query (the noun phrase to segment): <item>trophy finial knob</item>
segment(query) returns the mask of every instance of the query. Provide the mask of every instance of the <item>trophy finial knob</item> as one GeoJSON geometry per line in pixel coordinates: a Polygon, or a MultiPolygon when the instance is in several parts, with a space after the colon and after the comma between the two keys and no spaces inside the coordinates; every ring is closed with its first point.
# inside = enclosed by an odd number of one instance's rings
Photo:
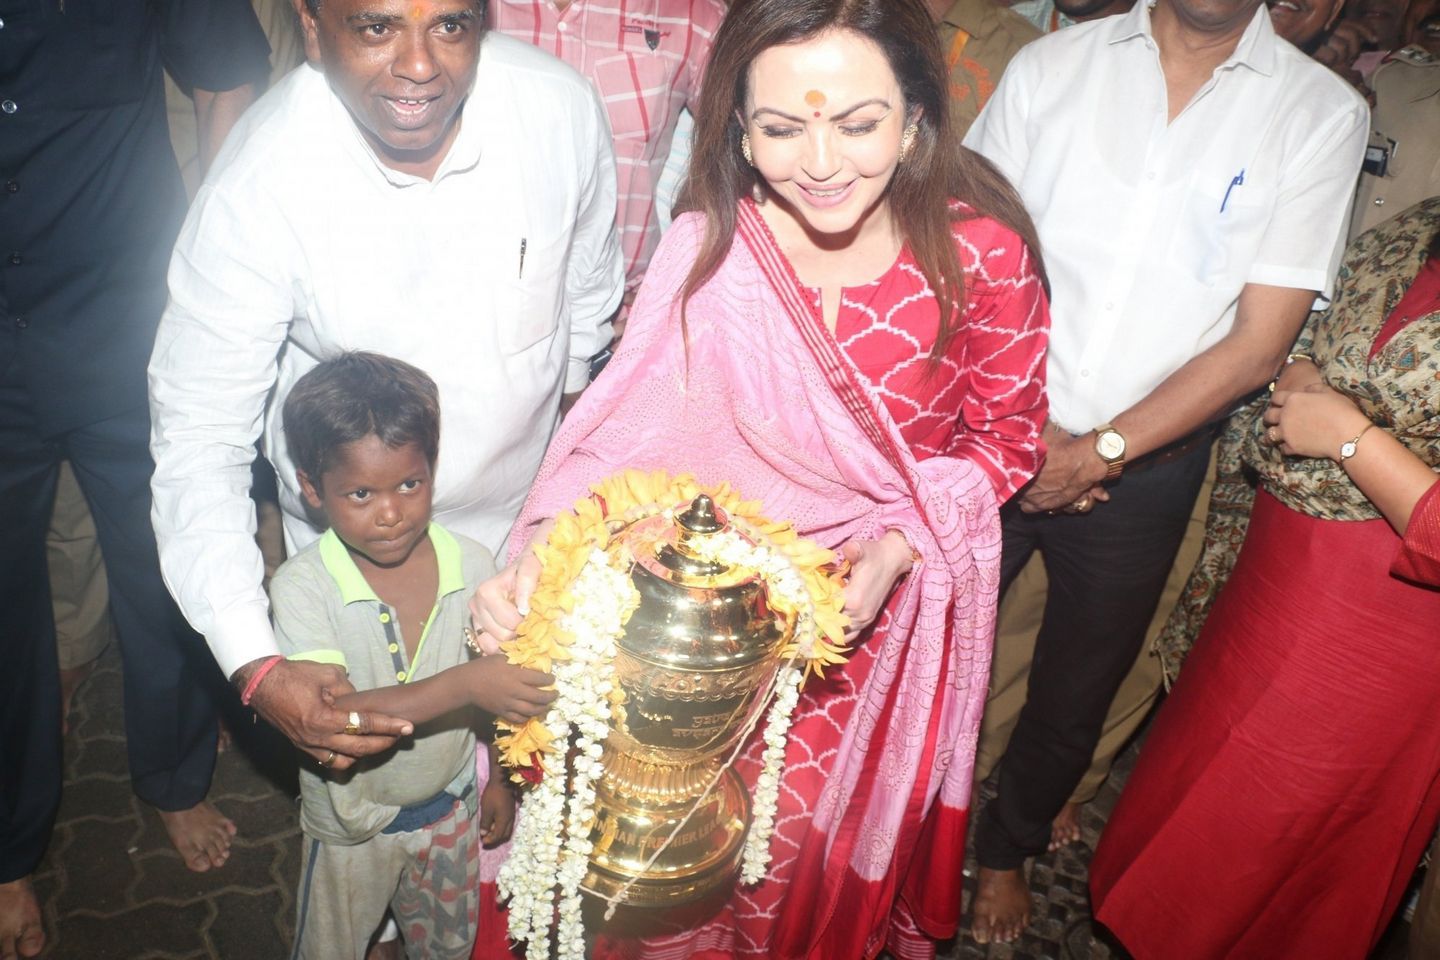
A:
{"type": "Polygon", "coordinates": [[[678,525],[690,533],[701,534],[715,533],[723,528],[726,522],[723,512],[717,509],[713,501],[708,495],[701,493],[692,502],[685,512],[676,518],[678,525]]]}

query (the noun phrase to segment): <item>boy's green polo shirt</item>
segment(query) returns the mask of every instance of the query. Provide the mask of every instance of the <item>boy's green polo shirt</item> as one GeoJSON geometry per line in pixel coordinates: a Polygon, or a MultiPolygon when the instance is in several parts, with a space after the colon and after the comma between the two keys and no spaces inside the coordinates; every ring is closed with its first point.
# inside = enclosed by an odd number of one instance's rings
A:
{"type": "MultiPolygon", "coordinates": [[[[462,633],[469,620],[468,600],[476,585],[496,572],[492,556],[482,545],[432,524],[429,529],[438,567],[437,600],[426,623],[408,628],[422,631],[413,659],[406,656],[406,628],[398,622],[394,610],[378,598],[333,530],[286,562],[272,580],[270,591],[277,643],[290,658],[339,664],[359,691],[431,676],[469,660],[462,633]]],[[[421,726],[389,752],[361,760],[347,772],[330,774],[308,763],[301,768],[302,826],[308,836],[342,845],[363,842],[387,826],[402,807],[424,801],[445,790],[459,794],[475,780],[473,711],[465,710],[421,726]]]]}

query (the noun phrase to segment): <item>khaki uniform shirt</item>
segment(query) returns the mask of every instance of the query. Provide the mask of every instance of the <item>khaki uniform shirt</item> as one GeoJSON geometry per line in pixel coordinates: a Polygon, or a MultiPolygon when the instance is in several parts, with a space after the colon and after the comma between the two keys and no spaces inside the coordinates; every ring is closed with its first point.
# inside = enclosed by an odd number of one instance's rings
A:
{"type": "Polygon", "coordinates": [[[1416,45],[1397,51],[1374,73],[1371,83],[1376,96],[1367,151],[1367,171],[1383,158],[1385,169],[1383,177],[1365,171],[1361,176],[1350,233],[1352,238],[1440,192],[1440,58],[1416,45]]]}
{"type": "MultiPolygon", "coordinates": [[[[297,14],[289,0],[252,0],[252,5],[271,48],[269,84],[273,84],[305,60],[304,45],[297,14]]],[[[166,106],[172,144],[189,197],[193,198],[200,184],[201,176],[199,165],[197,126],[193,101],[167,72],[165,79],[166,106]]]]}
{"type": "Polygon", "coordinates": [[[1006,66],[1019,48],[1042,35],[1040,31],[1020,16],[990,0],[957,0],[942,19],[939,30],[949,72],[951,110],[958,137],[963,137],[995,89],[1006,66]]]}

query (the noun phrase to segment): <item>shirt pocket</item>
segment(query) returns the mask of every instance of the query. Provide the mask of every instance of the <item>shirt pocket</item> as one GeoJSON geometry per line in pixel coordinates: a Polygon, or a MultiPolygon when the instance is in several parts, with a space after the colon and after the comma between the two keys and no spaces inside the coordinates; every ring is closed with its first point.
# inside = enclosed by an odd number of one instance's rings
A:
{"type": "Polygon", "coordinates": [[[1258,256],[1273,207],[1273,194],[1247,175],[1243,182],[1236,182],[1241,175],[1196,175],[1184,202],[1171,247],[1172,262],[1206,286],[1244,281],[1258,256]]]}
{"type": "Polygon", "coordinates": [[[53,109],[84,110],[138,102],[147,95],[153,74],[159,70],[159,22],[149,4],[135,0],[66,0],[62,13],[64,55],[71,66],[64,78],[46,88],[45,98],[53,109]]]}
{"type": "Polygon", "coordinates": [[[668,120],[669,102],[679,64],[675,58],[658,52],[645,51],[641,52],[623,52],[597,59],[592,70],[592,81],[597,89],[609,121],[617,152],[623,152],[626,145],[644,145],[668,120]]]}
{"type": "Polygon", "coordinates": [[[568,247],[563,236],[549,239],[537,235],[513,236],[492,240],[486,257],[500,268],[490,275],[498,278],[491,292],[494,305],[499,349],[506,354],[518,354],[552,338],[566,301],[563,288],[568,247]]]}

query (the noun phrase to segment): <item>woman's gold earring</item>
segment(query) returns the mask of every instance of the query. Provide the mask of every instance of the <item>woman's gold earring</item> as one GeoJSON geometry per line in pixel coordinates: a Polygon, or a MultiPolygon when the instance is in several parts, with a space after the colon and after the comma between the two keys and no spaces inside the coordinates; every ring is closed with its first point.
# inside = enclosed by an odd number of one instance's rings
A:
{"type": "Polygon", "coordinates": [[[919,134],[918,123],[912,123],[903,130],[900,148],[899,160],[903,161],[908,157],[919,134]]]}
{"type": "Polygon", "coordinates": [[[742,135],[740,143],[740,150],[747,164],[753,167],[755,166],[752,153],[750,139],[747,133],[742,135]]]}

